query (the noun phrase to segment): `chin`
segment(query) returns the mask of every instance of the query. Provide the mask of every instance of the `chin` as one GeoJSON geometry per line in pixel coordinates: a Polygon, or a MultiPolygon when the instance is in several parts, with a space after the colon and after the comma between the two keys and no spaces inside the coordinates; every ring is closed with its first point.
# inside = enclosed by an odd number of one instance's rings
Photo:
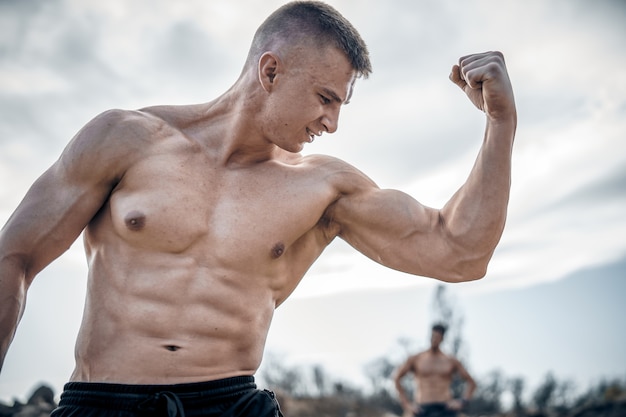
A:
{"type": "Polygon", "coordinates": [[[292,153],[300,153],[304,148],[304,144],[300,143],[302,144],[297,144],[285,146],[278,146],[283,150],[292,153]]]}

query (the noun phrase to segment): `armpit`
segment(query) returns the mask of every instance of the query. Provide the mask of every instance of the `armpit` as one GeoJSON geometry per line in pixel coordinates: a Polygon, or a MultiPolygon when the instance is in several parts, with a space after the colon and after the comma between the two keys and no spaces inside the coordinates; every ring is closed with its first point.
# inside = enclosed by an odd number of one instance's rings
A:
{"type": "Polygon", "coordinates": [[[329,244],[333,239],[339,235],[341,228],[339,224],[333,220],[332,214],[333,206],[330,206],[319,220],[316,226],[320,229],[329,244]]]}

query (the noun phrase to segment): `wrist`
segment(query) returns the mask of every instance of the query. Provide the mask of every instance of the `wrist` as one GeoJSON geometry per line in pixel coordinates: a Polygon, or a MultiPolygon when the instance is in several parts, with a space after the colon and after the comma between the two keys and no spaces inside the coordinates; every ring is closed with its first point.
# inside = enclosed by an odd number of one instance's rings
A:
{"type": "Polygon", "coordinates": [[[493,126],[516,130],[517,124],[517,112],[511,112],[513,113],[506,114],[488,115],[487,118],[488,123],[493,126]]]}

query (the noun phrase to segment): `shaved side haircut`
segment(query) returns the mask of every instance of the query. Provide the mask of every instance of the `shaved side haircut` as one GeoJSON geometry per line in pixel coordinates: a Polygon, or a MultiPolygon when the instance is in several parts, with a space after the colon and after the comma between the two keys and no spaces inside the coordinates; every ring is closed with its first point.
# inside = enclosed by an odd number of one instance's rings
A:
{"type": "Polygon", "coordinates": [[[256,65],[262,54],[278,46],[287,45],[314,45],[320,48],[334,46],[344,53],[358,76],[366,78],[372,71],[367,46],[357,31],[348,20],[343,17],[336,9],[322,2],[314,1],[294,1],[279,8],[264,21],[255,33],[246,62],[246,68],[256,65]]]}

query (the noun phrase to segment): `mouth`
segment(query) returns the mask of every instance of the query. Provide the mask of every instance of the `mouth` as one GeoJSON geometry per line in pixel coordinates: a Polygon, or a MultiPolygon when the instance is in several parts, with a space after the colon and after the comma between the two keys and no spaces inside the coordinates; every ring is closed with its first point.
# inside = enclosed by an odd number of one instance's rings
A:
{"type": "Polygon", "coordinates": [[[322,135],[322,131],[314,132],[307,128],[306,130],[309,137],[308,143],[313,143],[314,141],[316,136],[318,137],[322,135]]]}

